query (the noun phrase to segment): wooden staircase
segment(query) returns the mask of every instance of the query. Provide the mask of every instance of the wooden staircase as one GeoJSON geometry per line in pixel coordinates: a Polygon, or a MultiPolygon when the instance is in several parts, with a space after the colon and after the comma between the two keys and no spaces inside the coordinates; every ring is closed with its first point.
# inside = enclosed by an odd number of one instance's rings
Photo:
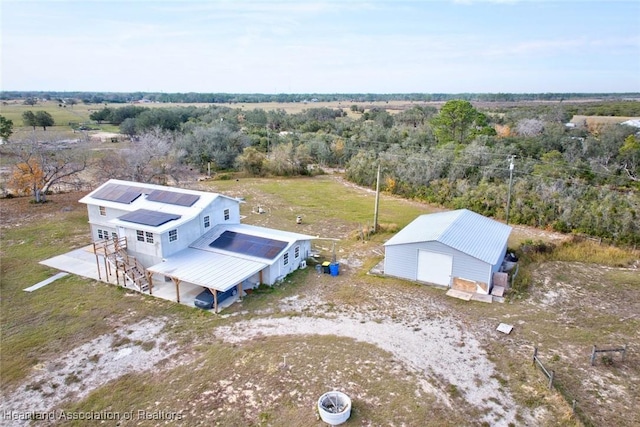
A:
{"type": "Polygon", "coordinates": [[[103,255],[108,263],[107,274],[111,274],[111,268],[115,270],[116,283],[120,284],[120,273],[122,273],[124,283],[123,286],[128,287],[130,286],[139,291],[145,293],[151,293],[152,284],[150,282],[145,268],[135,257],[131,256],[127,253],[127,244],[126,237],[122,237],[117,239],[113,239],[94,242],[94,253],[103,255]]]}
{"type": "Polygon", "coordinates": [[[119,250],[112,255],[113,263],[115,264],[116,272],[121,271],[124,273],[125,279],[141,292],[149,293],[149,289],[150,285],[146,274],[146,270],[144,267],[135,257],[129,256],[125,249],[120,248],[119,250]]]}

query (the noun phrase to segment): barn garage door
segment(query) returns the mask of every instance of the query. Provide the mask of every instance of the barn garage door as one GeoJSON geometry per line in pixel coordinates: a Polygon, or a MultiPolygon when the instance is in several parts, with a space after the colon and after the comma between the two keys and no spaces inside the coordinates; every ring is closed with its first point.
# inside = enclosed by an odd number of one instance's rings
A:
{"type": "Polygon", "coordinates": [[[444,254],[436,253],[423,250],[419,250],[418,259],[417,276],[417,280],[421,281],[445,286],[449,286],[451,277],[453,260],[452,256],[444,254]]]}

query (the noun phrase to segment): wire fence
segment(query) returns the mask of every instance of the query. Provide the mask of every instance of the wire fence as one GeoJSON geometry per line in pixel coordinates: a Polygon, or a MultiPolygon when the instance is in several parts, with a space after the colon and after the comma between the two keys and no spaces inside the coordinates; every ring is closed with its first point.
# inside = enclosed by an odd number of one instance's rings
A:
{"type": "Polygon", "coordinates": [[[567,403],[571,405],[573,416],[580,420],[585,427],[595,427],[595,425],[578,405],[578,400],[571,396],[567,389],[557,380],[554,370],[547,369],[538,357],[538,348],[534,346],[533,360],[533,364],[539,368],[545,375],[548,380],[548,387],[550,390],[555,388],[567,403]]]}

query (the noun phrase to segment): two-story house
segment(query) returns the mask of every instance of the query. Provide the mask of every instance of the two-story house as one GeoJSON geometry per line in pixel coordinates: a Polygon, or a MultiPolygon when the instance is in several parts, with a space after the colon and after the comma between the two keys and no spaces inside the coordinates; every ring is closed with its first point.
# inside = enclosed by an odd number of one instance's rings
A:
{"type": "MultiPolygon", "coordinates": [[[[91,231],[97,255],[104,255],[104,263],[112,263],[114,271],[130,272],[122,280],[134,282],[139,290],[153,292],[153,275],[176,283],[177,300],[180,300],[179,284],[186,283],[224,292],[234,286],[245,289],[264,283],[270,285],[300,267],[309,255],[312,236],[240,224],[240,200],[220,194],[118,180],[109,180],[79,201],[87,205],[91,231]],[[134,276],[133,270],[146,283],[142,286],[134,276]]],[[[104,271],[112,271],[110,266],[104,271]]]]}

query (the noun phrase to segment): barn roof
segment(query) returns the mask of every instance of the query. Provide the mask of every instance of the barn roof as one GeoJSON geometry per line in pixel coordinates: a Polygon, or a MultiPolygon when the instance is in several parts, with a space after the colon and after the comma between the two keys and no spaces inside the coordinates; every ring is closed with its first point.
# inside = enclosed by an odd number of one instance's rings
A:
{"type": "Polygon", "coordinates": [[[495,264],[499,261],[504,247],[512,228],[509,226],[466,209],[421,215],[385,243],[385,246],[398,245],[432,241],[436,241],[488,263],[495,264]]]}

